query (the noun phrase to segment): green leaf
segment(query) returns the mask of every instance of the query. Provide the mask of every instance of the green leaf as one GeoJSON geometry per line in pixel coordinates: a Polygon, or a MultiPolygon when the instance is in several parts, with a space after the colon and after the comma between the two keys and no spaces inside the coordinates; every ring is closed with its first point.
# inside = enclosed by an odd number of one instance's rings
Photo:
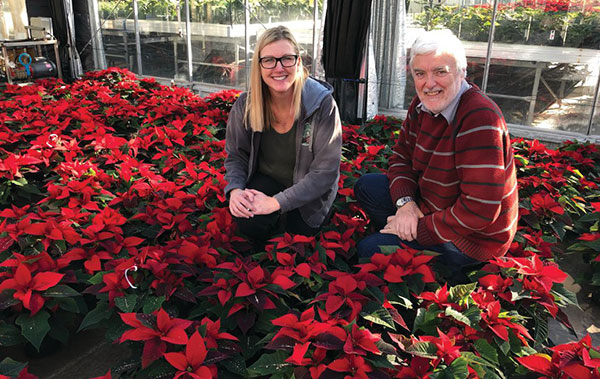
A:
{"type": "Polygon", "coordinates": [[[496,349],[492,345],[488,343],[486,339],[479,339],[474,342],[475,348],[480,355],[485,359],[496,364],[499,364],[498,357],[498,353],[496,349]]]}
{"type": "Polygon", "coordinates": [[[129,313],[133,311],[135,307],[137,301],[138,295],[134,294],[128,294],[128,295],[120,297],[115,298],[114,301],[115,304],[122,312],[129,313]]]}
{"type": "Polygon", "coordinates": [[[384,326],[391,329],[395,331],[394,322],[392,317],[388,311],[380,305],[374,302],[369,302],[361,310],[360,314],[363,318],[376,324],[384,326]]]}
{"type": "Polygon", "coordinates": [[[65,298],[58,298],[57,300],[57,304],[58,302],[60,308],[68,312],[75,313],[81,313],[81,311],[77,303],[73,298],[67,297],[65,298]]]}
{"type": "Polygon", "coordinates": [[[452,372],[453,378],[458,379],[465,379],[469,376],[467,361],[462,357],[460,357],[456,359],[450,364],[450,371],[452,372]]]}
{"type": "Polygon", "coordinates": [[[87,329],[97,324],[103,320],[108,319],[112,313],[112,310],[108,308],[108,303],[103,301],[97,303],[96,308],[91,311],[85,316],[80,325],[77,332],[87,329]]]}
{"type": "Polygon", "coordinates": [[[27,363],[18,362],[14,360],[9,357],[7,357],[0,362],[0,375],[4,375],[10,377],[17,377],[22,370],[27,366],[27,363]]]}
{"type": "Polygon", "coordinates": [[[155,297],[154,296],[147,298],[144,302],[143,309],[143,313],[148,314],[149,314],[159,309],[162,305],[165,300],[165,296],[155,297]]]}
{"type": "Polygon", "coordinates": [[[88,279],[88,282],[92,284],[98,284],[103,283],[103,276],[108,272],[104,271],[102,271],[97,273],[88,279]]]}
{"type": "Polygon", "coordinates": [[[15,320],[16,324],[20,326],[22,335],[39,351],[39,348],[45,336],[46,336],[50,329],[48,322],[50,316],[48,312],[44,311],[40,311],[32,317],[28,314],[22,314],[15,320]]]}
{"type": "Polygon", "coordinates": [[[246,367],[246,363],[244,359],[241,355],[237,355],[229,359],[219,362],[220,365],[224,367],[228,371],[238,375],[242,377],[248,377],[248,372],[246,367]]]}
{"type": "Polygon", "coordinates": [[[456,310],[451,307],[447,307],[445,310],[445,315],[454,319],[469,326],[472,326],[471,321],[471,320],[459,311],[456,310]]]}
{"type": "Polygon", "coordinates": [[[67,346],[69,342],[69,331],[62,322],[56,322],[56,321],[55,317],[52,323],[52,326],[48,334],[48,335],[56,340],[60,341],[64,346],[67,346]]]}
{"type": "Polygon", "coordinates": [[[279,373],[283,370],[290,369],[293,367],[290,363],[285,362],[289,355],[287,352],[281,351],[276,351],[275,353],[269,354],[264,354],[251,366],[247,370],[250,377],[257,377],[272,374],[279,373]]]}
{"type": "Polygon", "coordinates": [[[15,291],[11,289],[12,290],[7,290],[3,291],[0,295],[0,310],[3,310],[20,303],[20,301],[14,298],[13,299],[13,294],[15,291]]]}
{"type": "Polygon", "coordinates": [[[378,247],[380,247],[380,252],[385,255],[390,255],[395,253],[400,247],[401,246],[395,245],[383,245],[378,247]]]}
{"type": "Polygon", "coordinates": [[[492,363],[483,358],[478,356],[475,354],[471,352],[465,351],[466,352],[461,352],[461,357],[466,361],[468,365],[472,366],[476,365],[487,366],[485,367],[495,368],[496,366],[492,363]]]}
{"type": "Polygon", "coordinates": [[[379,288],[371,286],[368,286],[366,289],[373,297],[374,298],[381,303],[383,303],[385,300],[385,296],[381,290],[379,288]]]}
{"type": "Polygon", "coordinates": [[[428,342],[417,342],[406,348],[406,352],[413,355],[431,359],[437,358],[437,348],[434,343],[428,342]]]}
{"type": "Polygon", "coordinates": [[[458,285],[450,288],[449,293],[449,300],[455,303],[459,303],[464,302],[464,299],[468,296],[476,289],[477,283],[470,283],[468,284],[458,285]]]}
{"type": "Polygon", "coordinates": [[[4,322],[0,322],[0,347],[13,346],[21,343],[24,341],[20,331],[16,326],[8,324],[4,322]]]}
{"type": "Polygon", "coordinates": [[[551,227],[558,236],[561,241],[563,240],[566,232],[566,228],[565,230],[566,225],[564,222],[554,219],[550,224],[551,227]]]}
{"type": "Polygon", "coordinates": [[[549,335],[548,322],[548,317],[539,317],[534,315],[535,327],[534,344],[535,348],[541,349],[544,345],[547,340],[549,335]]]}
{"type": "Polygon", "coordinates": [[[433,311],[433,307],[430,307],[429,311],[422,308],[417,309],[417,314],[414,321],[413,328],[413,332],[420,329],[426,333],[435,333],[435,327],[439,323],[438,314],[441,312],[437,311],[433,311]]]}
{"type": "Polygon", "coordinates": [[[72,288],[67,285],[61,284],[59,284],[45,291],[44,290],[43,296],[48,297],[58,297],[56,298],[67,297],[80,296],[81,294],[72,288]]]}

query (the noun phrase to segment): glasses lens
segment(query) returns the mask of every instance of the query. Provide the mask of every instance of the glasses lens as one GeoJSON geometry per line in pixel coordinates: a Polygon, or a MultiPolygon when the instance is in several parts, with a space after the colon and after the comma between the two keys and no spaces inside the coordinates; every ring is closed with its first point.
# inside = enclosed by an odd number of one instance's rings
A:
{"type": "Polygon", "coordinates": [[[293,55],[288,55],[290,56],[283,56],[281,59],[282,65],[285,67],[290,67],[295,65],[296,63],[297,57],[293,55]]]}
{"type": "Polygon", "coordinates": [[[262,67],[268,69],[273,68],[276,66],[277,60],[274,58],[268,57],[266,58],[261,58],[260,61],[262,67]]]}

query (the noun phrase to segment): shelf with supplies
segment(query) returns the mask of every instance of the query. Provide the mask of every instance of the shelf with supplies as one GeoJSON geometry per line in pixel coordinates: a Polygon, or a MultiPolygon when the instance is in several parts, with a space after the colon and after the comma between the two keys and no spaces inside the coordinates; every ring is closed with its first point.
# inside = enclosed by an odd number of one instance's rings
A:
{"type": "Polygon", "coordinates": [[[23,82],[30,82],[38,78],[58,76],[62,80],[60,57],[58,49],[58,40],[51,38],[45,39],[9,40],[0,41],[0,47],[2,54],[2,60],[0,63],[2,70],[7,82],[12,84],[16,81],[23,82]],[[53,48],[55,57],[55,63],[42,56],[42,47],[49,46],[53,48]]]}

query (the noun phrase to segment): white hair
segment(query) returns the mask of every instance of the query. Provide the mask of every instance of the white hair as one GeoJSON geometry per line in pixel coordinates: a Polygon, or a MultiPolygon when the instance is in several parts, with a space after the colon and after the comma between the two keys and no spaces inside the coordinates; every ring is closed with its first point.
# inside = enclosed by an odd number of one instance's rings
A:
{"type": "Polygon", "coordinates": [[[460,40],[448,29],[444,29],[442,30],[433,30],[424,32],[416,39],[411,48],[410,53],[410,59],[409,64],[412,70],[414,57],[417,55],[425,55],[433,53],[437,55],[442,54],[447,54],[453,57],[456,63],[457,70],[466,76],[467,64],[466,56],[464,48],[460,40]]]}

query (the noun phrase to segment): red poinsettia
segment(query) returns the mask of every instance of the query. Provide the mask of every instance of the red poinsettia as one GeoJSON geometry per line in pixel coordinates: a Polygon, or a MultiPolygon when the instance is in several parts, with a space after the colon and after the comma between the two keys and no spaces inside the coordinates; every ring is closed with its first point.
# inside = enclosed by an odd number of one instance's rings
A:
{"type": "Polygon", "coordinates": [[[187,335],[185,338],[185,353],[177,352],[164,353],[165,359],[174,367],[178,370],[174,377],[174,379],[181,377],[189,377],[197,379],[202,379],[217,378],[217,371],[215,365],[204,365],[205,359],[207,355],[207,350],[204,339],[202,337],[196,330],[187,342],[187,335]]]}
{"type": "Polygon", "coordinates": [[[25,263],[21,263],[17,267],[13,277],[6,279],[0,283],[0,293],[6,290],[14,289],[13,298],[20,300],[25,308],[30,310],[32,316],[39,312],[45,303],[45,299],[39,292],[44,291],[58,284],[65,275],[54,272],[42,272],[32,273],[25,263]]]}
{"type": "MultiPolygon", "coordinates": [[[[185,331],[192,323],[193,321],[175,318],[171,318],[161,307],[155,314],[155,319],[148,319],[137,313],[119,313],[124,323],[135,328],[123,333],[119,341],[121,343],[128,340],[135,341],[143,341],[144,345],[142,359],[142,367],[146,367],[159,358],[165,353],[167,347],[167,343],[180,345],[184,345],[188,343],[187,335],[185,331]]],[[[204,347],[204,342],[202,339],[202,344],[204,347]]]]}

